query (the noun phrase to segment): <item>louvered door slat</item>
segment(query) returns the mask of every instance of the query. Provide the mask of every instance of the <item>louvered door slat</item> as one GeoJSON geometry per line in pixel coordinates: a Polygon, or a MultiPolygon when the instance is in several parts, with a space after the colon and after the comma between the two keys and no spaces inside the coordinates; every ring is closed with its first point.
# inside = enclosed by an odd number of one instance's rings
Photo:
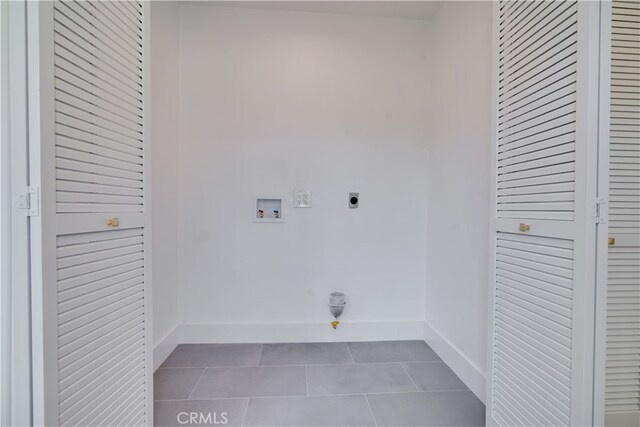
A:
{"type": "Polygon", "coordinates": [[[127,28],[121,28],[120,21],[111,19],[111,16],[106,16],[105,9],[96,3],[84,2],[67,3],[68,7],[88,21],[106,37],[117,45],[127,49],[127,54],[141,61],[141,55],[142,51],[141,40],[138,34],[140,26],[127,28]]]}
{"type": "Polygon", "coordinates": [[[132,77],[137,80],[139,79],[135,74],[139,67],[141,59],[139,53],[132,54],[132,49],[121,42],[119,38],[111,38],[107,35],[114,33],[108,30],[97,20],[91,17],[87,17],[78,12],[84,9],[77,3],[62,2],[57,10],[61,12],[56,14],[55,18],[57,22],[56,31],[63,35],[68,39],[82,48],[86,51],[96,55],[104,59],[109,58],[117,63],[117,65],[133,72],[132,77]],[[91,22],[87,21],[88,18],[91,22]]]}
{"type": "MultiPolygon", "coordinates": [[[[522,1],[523,7],[518,7],[518,2],[512,2],[516,5],[513,9],[513,13],[504,15],[501,20],[505,25],[500,34],[500,46],[514,45],[530,38],[532,29],[536,32],[540,27],[539,23],[549,16],[549,12],[555,9],[561,4],[553,4],[549,3],[545,5],[541,3],[531,2],[528,4],[522,1]]],[[[501,58],[502,62],[506,58],[501,58]]]]}
{"type": "MultiPolygon", "coordinates": [[[[593,315],[593,308],[586,305],[589,284],[583,273],[588,261],[583,247],[588,244],[578,230],[582,215],[587,215],[584,193],[588,188],[585,172],[585,153],[598,151],[593,138],[585,138],[588,121],[584,114],[588,90],[593,90],[594,84],[582,84],[580,78],[587,79],[589,35],[582,30],[588,27],[580,22],[595,15],[597,8],[577,1],[549,2],[503,1],[497,7],[496,127],[495,156],[495,233],[491,383],[488,410],[489,423],[493,425],[581,425],[590,423],[592,397],[582,393],[590,384],[584,376],[587,361],[575,355],[583,350],[584,337],[593,332],[586,319],[593,315]]],[[[589,225],[595,235],[595,222],[589,225]]]]}
{"type": "Polygon", "coordinates": [[[625,414],[630,417],[635,413],[638,420],[640,409],[640,36],[640,5],[635,2],[623,2],[614,0],[612,4],[611,39],[612,62],[610,96],[610,144],[609,233],[615,240],[615,244],[609,247],[607,305],[607,357],[605,407],[607,414],[625,414]]]}
{"type": "Polygon", "coordinates": [[[544,189],[552,186],[571,182],[575,168],[575,142],[576,98],[575,91],[577,47],[577,4],[573,2],[549,5],[539,14],[532,16],[528,24],[531,33],[524,36],[519,32],[524,28],[513,28],[510,22],[502,22],[500,32],[505,38],[501,45],[500,66],[498,129],[498,176],[499,188],[526,188],[525,192],[515,197],[501,193],[497,194],[498,217],[572,220],[575,196],[573,188],[565,184],[565,191],[545,193],[544,189]]]}
{"type": "Polygon", "coordinates": [[[108,195],[119,195],[138,196],[142,196],[142,189],[138,188],[129,188],[87,183],[73,182],[60,180],[56,183],[58,191],[72,191],[78,193],[98,193],[108,195]]]}
{"type": "Polygon", "coordinates": [[[89,388],[95,385],[98,381],[102,381],[116,370],[119,364],[126,363],[130,361],[141,361],[144,355],[144,348],[141,346],[136,346],[128,352],[119,354],[114,358],[107,362],[100,365],[93,371],[91,376],[84,376],[78,381],[67,387],[61,388],[60,395],[61,401],[71,403],[75,397],[80,399],[83,393],[87,392],[89,388]]]}
{"type": "MultiPolygon", "coordinates": [[[[132,89],[140,90],[141,86],[141,79],[136,68],[133,64],[128,64],[123,60],[100,50],[67,27],[60,23],[56,22],[54,40],[55,43],[69,52],[73,52],[73,56],[79,57],[90,64],[94,63],[106,73],[111,75],[119,81],[132,89]]],[[[60,16],[60,21],[66,21],[66,17],[60,16]]]]}
{"type": "MultiPolygon", "coordinates": [[[[125,126],[137,125],[138,131],[141,131],[142,119],[139,110],[137,111],[132,107],[114,97],[103,92],[98,96],[94,94],[96,91],[85,85],[86,89],[83,89],[68,83],[60,78],[56,80],[56,86],[66,97],[66,102],[80,102],[91,105],[90,108],[105,114],[113,121],[125,126]],[[118,115],[114,115],[114,111],[118,111],[118,115]],[[107,97],[111,99],[106,100],[107,97]]],[[[67,78],[72,80],[77,84],[84,85],[84,82],[68,75],[64,70],[60,70],[60,74],[67,78]]]]}
{"type": "Polygon", "coordinates": [[[56,149],[56,154],[58,157],[78,161],[93,162],[98,165],[105,166],[132,172],[137,172],[141,173],[143,170],[143,166],[139,163],[128,161],[126,161],[131,159],[116,154],[115,157],[126,158],[126,160],[115,159],[113,154],[104,150],[93,150],[85,146],[85,150],[91,150],[89,152],[76,149],[77,148],[81,148],[78,144],[74,147],[68,147],[69,143],[67,146],[62,146],[58,145],[56,149]]]}
{"type": "Polygon", "coordinates": [[[499,15],[501,20],[505,22],[513,22],[518,16],[522,16],[523,11],[533,4],[533,2],[502,2],[499,7],[499,15]]]}
{"type": "Polygon", "coordinates": [[[129,163],[135,166],[126,165],[128,167],[133,167],[138,171],[142,165],[142,160],[139,156],[101,145],[68,137],[62,135],[58,135],[57,142],[57,146],[85,153],[96,154],[102,155],[105,159],[111,159],[129,163]]]}
{"type": "Polygon", "coordinates": [[[83,420],[91,419],[100,414],[102,410],[106,409],[111,400],[115,400],[123,390],[136,386],[144,380],[144,363],[143,359],[129,361],[123,361],[107,376],[102,378],[104,381],[97,383],[88,393],[74,396],[60,404],[61,414],[61,422],[66,425],[86,425],[83,420]]]}
{"type": "Polygon", "coordinates": [[[509,24],[510,31],[500,38],[501,47],[507,43],[513,44],[520,43],[525,39],[525,35],[530,34],[531,28],[536,26],[540,19],[547,15],[552,10],[559,6],[559,4],[537,2],[523,3],[526,7],[517,8],[518,2],[512,2],[516,7],[517,14],[515,13],[510,16],[506,14],[502,17],[502,21],[509,24]]]}
{"type": "MultiPolygon", "coordinates": [[[[114,25],[120,29],[119,33],[121,34],[132,35],[137,34],[141,28],[140,24],[131,19],[129,14],[123,12],[123,10],[111,2],[95,3],[93,6],[97,11],[97,15],[106,18],[106,21],[114,25]]],[[[139,49],[140,47],[141,40],[138,38],[130,37],[138,46],[139,49]]]]}
{"type": "Polygon", "coordinates": [[[57,138],[65,143],[70,139],[87,143],[94,145],[98,147],[103,147],[118,152],[120,152],[140,158],[136,162],[142,162],[142,152],[141,147],[135,147],[105,138],[95,134],[88,130],[84,130],[60,123],[56,123],[57,138]]]}
{"type": "MultiPolygon", "coordinates": [[[[527,113],[533,108],[544,106],[551,99],[555,99],[561,92],[565,95],[570,95],[575,89],[575,75],[571,74],[575,71],[574,65],[561,69],[555,76],[556,78],[547,79],[536,85],[532,88],[528,87],[528,93],[535,95],[530,97],[513,98],[511,103],[505,102],[499,105],[499,120],[503,121],[507,120],[511,117],[527,113]],[[543,88],[548,84],[545,91],[541,92],[536,92],[537,89],[543,88]]],[[[557,134],[566,133],[566,129],[564,132],[557,132],[557,134]]],[[[505,145],[502,140],[500,146],[505,145]]]]}
{"type": "Polygon", "coordinates": [[[103,166],[93,163],[81,160],[70,159],[59,156],[56,161],[56,165],[59,169],[79,171],[80,172],[94,173],[100,175],[110,176],[134,181],[134,183],[142,181],[142,173],[140,172],[126,170],[109,166],[103,166]]]}
{"type": "Polygon", "coordinates": [[[57,171],[57,176],[58,180],[70,181],[73,182],[91,184],[96,184],[120,187],[127,187],[135,189],[142,189],[142,182],[135,180],[118,178],[104,175],[80,172],[71,170],[59,169],[57,171]]]}
{"type": "Polygon", "coordinates": [[[569,101],[575,101],[575,84],[572,82],[562,87],[557,87],[552,92],[543,94],[534,100],[524,105],[520,106],[521,108],[514,107],[513,109],[503,108],[498,119],[499,125],[502,126],[507,121],[527,115],[532,115],[548,104],[554,102],[563,105],[562,101],[568,99],[564,97],[570,96],[569,101]]]}
{"type": "MultiPolygon", "coordinates": [[[[522,419],[523,407],[509,409],[513,414],[520,413],[517,423],[521,423],[526,419],[528,423],[536,422],[544,424],[569,425],[569,409],[567,405],[558,406],[558,396],[564,397],[564,402],[568,401],[571,353],[571,342],[569,338],[562,338],[561,330],[570,331],[572,292],[571,270],[565,269],[552,270],[545,255],[545,246],[555,249],[554,259],[564,259],[567,267],[572,265],[572,252],[565,242],[560,241],[555,245],[554,239],[531,239],[527,236],[499,233],[496,278],[497,282],[496,309],[500,313],[496,319],[495,353],[499,358],[510,357],[512,367],[527,367],[529,374],[519,381],[518,387],[506,388],[506,379],[493,385],[505,395],[511,395],[521,403],[528,402],[529,410],[522,419]],[[529,312],[535,324],[548,325],[541,332],[533,333],[531,327],[520,321],[529,312]],[[509,263],[502,247],[513,247],[515,243],[520,249],[511,249],[520,257],[509,263]],[[509,279],[511,271],[526,273],[517,281],[509,279]],[[540,254],[536,257],[529,257],[530,250],[540,254]],[[530,403],[532,394],[538,398],[530,403]],[[564,376],[564,382],[557,381],[564,376]],[[535,404],[536,400],[544,404],[535,404]]],[[[497,406],[494,400],[494,411],[503,412],[502,405],[514,405],[514,402],[501,402],[497,406]]],[[[511,369],[508,374],[498,374],[508,378],[511,374],[511,369]]]]}
{"type": "Polygon", "coordinates": [[[145,6],[139,2],[84,2],[63,0],[40,5],[39,24],[48,45],[41,58],[48,69],[41,92],[45,95],[43,114],[50,122],[46,129],[48,164],[53,166],[47,179],[52,183],[43,200],[43,216],[52,215],[50,241],[47,280],[51,316],[46,326],[51,337],[44,342],[52,347],[45,353],[56,356],[47,366],[47,394],[46,425],[152,425],[151,377],[148,300],[145,197],[145,38],[145,6]]]}
{"type": "Polygon", "coordinates": [[[126,3],[118,2],[114,2],[112,5],[120,11],[122,17],[130,22],[137,27],[141,28],[141,23],[139,14],[136,13],[135,9],[127,7],[129,3],[125,2],[126,3]]]}
{"type": "Polygon", "coordinates": [[[103,7],[95,7],[92,2],[71,2],[63,1],[57,11],[56,17],[67,17],[67,21],[60,21],[66,24],[77,34],[92,42],[94,38],[101,38],[105,43],[101,45],[105,50],[110,50],[124,59],[128,60],[135,66],[139,67],[142,57],[141,58],[142,51],[139,37],[135,35],[140,29],[128,28],[121,28],[119,20],[111,20],[105,17],[103,7]],[[82,33],[76,30],[80,28],[87,32],[82,33]],[[116,52],[119,48],[123,52],[116,52]]]}
{"type": "Polygon", "coordinates": [[[71,85],[67,85],[63,82],[59,82],[57,86],[58,90],[56,94],[57,98],[60,102],[78,106],[83,110],[103,118],[108,121],[121,128],[120,132],[126,134],[132,131],[137,132],[133,134],[134,138],[140,136],[136,134],[142,132],[142,121],[141,117],[130,114],[122,109],[118,106],[113,106],[90,94],[81,94],[71,85]]]}
{"type": "Polygon", "coordinates": [[[142,22],[142,15],[140,9],[135,6],[139,6],[140,5],[136,2],[119,2],[121,3],[117,3],[124,9],[128,10],[130,13],[135,22],[139,23],[140,25],[142,22]]]}
{"type": "Polygon", "coordinates": [[[141,92],[141,88],[137,83],[132,82],[130,78],[118,71],[114,71],[111,67],[107,67],[105,63],[97,58],[93,57],[82,51],[75,45],[56,33],[54,36],[54,47],[56,55],[55,61],[56,65],[61,64],[68,66],[63,68],[75,75],[74,70],[80,70],[77,75],[82,76],[83,73],[89,73],[94,76],[85,80],[98,84],[106,84],[119,96],[134,103],[142,101],[141,92]]]}
{"type": "Polygon", "coordinates": [[[56,86],[61,90],[81,99],[88,99],[103,107],[108,104],[119,109],[119,113],[129,120],[135,122],[142,123],[141,111],[139,107],[135,106],[130,100],[126,101],[117,96],[115,91],[109,92],[103,89],[97,80],[83,70],[76,67],[67,66],[66,68],[73,69],[74,74],[68,71],[63,67],[67,65],[62,58],[59,62],[61,64],[57,69],[56,86]],[[68,82],[73,80],[73,84],[68,82]]]}
{"type": "Polygon", "coordinates": [[[68,385],[80,380],[85,380],[93,370],[97,369],[104,365],[116,360],[123,355],[138,349],[143,349],[139,344],[139,340],[142,338],[144,333],[141,325],[136,329],[127,330],[125,334],[121,336],[119,341],[114,342],[109,348],[104,348],[98,349],[99,353],[86,358],[87,363],[80,366],[72,365],[60,370],[60,385],[61,389],[65,389],[68,385]]]}
{"type": "Polygon", "coordinates": [[[133,425],[139,425],[143,423],[141,420],[144,415],[144,400],[135,397],[139,395],[139,390],[131,389],[126,392],[120,400],[122,402],[121,405],[115,408],[109,408],[104,410],[99,419],[105,419],[100,423],[103,425],[120,425],[123,419],[128,419],[139,420],[133,425]],[[114,416],[114,414],[119,414],[118,416],[114,416]]]}
{"type": "Polygon", "coordinates": [[[104,120],[97,120],[90,115],[76,108],[71,107],[66,104],[59,103],[55,105],[58,109],[56,116],[56,120],[58,125],[68,126],[90,134],[94,134],[101,138],[135,148],[142,148],[142,144],[140,143],[139,139],[130,135],[124,135],[115,130],[109,129],[110,124],[104,120]],[[94,120],[100,123],[93,123],[94,120]],[[102,124],[106,125],[106,127],[100,125],[102,124]]]}
{"type": "MultiPolygon", "coordinates": [[[[134,108],[133,112],[141,114],[141,100],[138,92],[128,91],[126,87],[117,80],[97,67],[93,64],[82,60],[68,51],[62,45],[56,45],[56,55],[54,59],[54,63],[56,68],[56,78],[68,82],[73,81],[74,85],[98,92],[101,97],[104,94],[109,94],[127,104],[121,107],[130,111],[134,108]]],[[[107,101],[110,97],[107,95],[103,98],[107,101]]]]}
{"type": "Polygon", "coordinates": [[[547,50],[551,47],[550,42],[556,43],[565,39],[576,32],[569,19],[577,12],[576,4],[567,3],[559,3],[559,7],[555,8],[542,18],[536,18],[532,21],[535,22],[530,31],[525,31],[514,29],[519,35],[517,42],[511,42],[508,38],[502,45],[503,49],[500,63],[502,70],[513,69],[517,69],[517,64],[526,64],[530,61],[536,59],[547,50]]]}
{"type": "Polygon", "coordinates": [[[524,329],[529,331],[546,341],[546,345],[556,350],[556,351],[569,357],[571,348],[569,339],[553,330],[543,323],[537,323],[533,316],[529,313],[523,312],[516,307],[504,301],[496,312],[496,318],[502,317],[503,321],[510,320],[514,325],[518,325],[524,329]]]}
{"type": "Polygon", "coordinates": [[[73,371],[79,367],[77,361],[82,360],[80,364],[84,365],[88,360],[98,356],[102,352],[111,347],[118,344],[120,338],[125,336],[126,333],[145,329],[144,328],[143,310],[138,308],[131,311],[120,311],[119,317],[115,317],[104,329],[96,328],[93,333],[83,336],[81,340],[72,341],[60,347],[60,354],[59,369],[62,371],[66,369],[73,371]]]}
{"type": "Polygon", "coordinates": [[[138,145],[141,137],[140,126],[136,124],[123,123],[121,119],[109,114],[100,115],[100,113],[96,114],[98,108],[92,106],[87,109],[83,109],[83,107],[87,108],[89,104],[83,101],[75,102],[76,100],[69,97],[63,93],[57,92],[56,110],[63,114],[85,122],[92,125],[97,129],[107,135],[122,140],[131,145],[138,145]]]}

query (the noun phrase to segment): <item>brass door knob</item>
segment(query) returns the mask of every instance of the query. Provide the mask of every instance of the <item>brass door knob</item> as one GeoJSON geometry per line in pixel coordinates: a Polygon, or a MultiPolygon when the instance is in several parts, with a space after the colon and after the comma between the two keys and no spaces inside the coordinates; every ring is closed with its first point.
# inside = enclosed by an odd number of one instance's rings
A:
{"type": "Polygon", "coordinates": [[[119,218],[115,217],[111,218],[108,218],[106,222],[107,227],[108,226],[115,227],[119,226],[119,218]]]}
{"type": "Polygon", "coordinates": [[[520,223],[519,226],[519,231],[524,232],[526,232],[530,230],[530,225],[524,223],[520,223]]]}
{"type": "Polygon", "coordinates": [[[612,246],[615,245],[615,238],[613,237],[608,237],[608,246],[612,246]]]}

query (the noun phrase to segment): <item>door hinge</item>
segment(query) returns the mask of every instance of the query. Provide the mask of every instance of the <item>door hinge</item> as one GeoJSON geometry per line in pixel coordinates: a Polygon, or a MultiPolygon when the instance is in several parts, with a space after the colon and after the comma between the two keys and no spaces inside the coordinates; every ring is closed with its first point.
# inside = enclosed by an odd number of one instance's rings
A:
{"type": "Polygon", "coordinates": [[[23,209],[27,211],[27,216],[39,216],[40,198],[39,186],[26,186],[26,191],[17,195],[14,200],[14,206],[19,209],[23,209]]]}
{"type": "Polygon", "coordinates": [[[608,221],[608,200],[605,198],[597,197],[593,206],[593,216],[595,220],[596,224],[606,224],[608,221]]]}

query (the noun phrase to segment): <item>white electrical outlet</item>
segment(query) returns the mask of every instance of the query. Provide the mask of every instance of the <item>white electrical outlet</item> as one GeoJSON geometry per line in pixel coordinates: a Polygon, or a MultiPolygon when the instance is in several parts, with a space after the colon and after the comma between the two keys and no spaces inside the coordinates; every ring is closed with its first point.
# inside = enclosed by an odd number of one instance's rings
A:
{"type": "Polygon", "coordinates": [[[294,208],[311,208],[311,191],[303,191],[296,190],[294,193],[294,208]]]}

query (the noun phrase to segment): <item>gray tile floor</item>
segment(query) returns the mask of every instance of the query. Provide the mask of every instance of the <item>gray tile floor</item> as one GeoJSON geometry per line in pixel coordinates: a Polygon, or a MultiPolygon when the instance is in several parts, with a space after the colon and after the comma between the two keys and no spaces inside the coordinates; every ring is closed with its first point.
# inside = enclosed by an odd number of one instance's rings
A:
{"type": "Polygon", "coordinates": [[[154,375],[155,426],[202,425],[253,426],[484,426],[485,407],[427,344],[421,341],[279,344],[191,344],[178,346],[154,375]]]}

